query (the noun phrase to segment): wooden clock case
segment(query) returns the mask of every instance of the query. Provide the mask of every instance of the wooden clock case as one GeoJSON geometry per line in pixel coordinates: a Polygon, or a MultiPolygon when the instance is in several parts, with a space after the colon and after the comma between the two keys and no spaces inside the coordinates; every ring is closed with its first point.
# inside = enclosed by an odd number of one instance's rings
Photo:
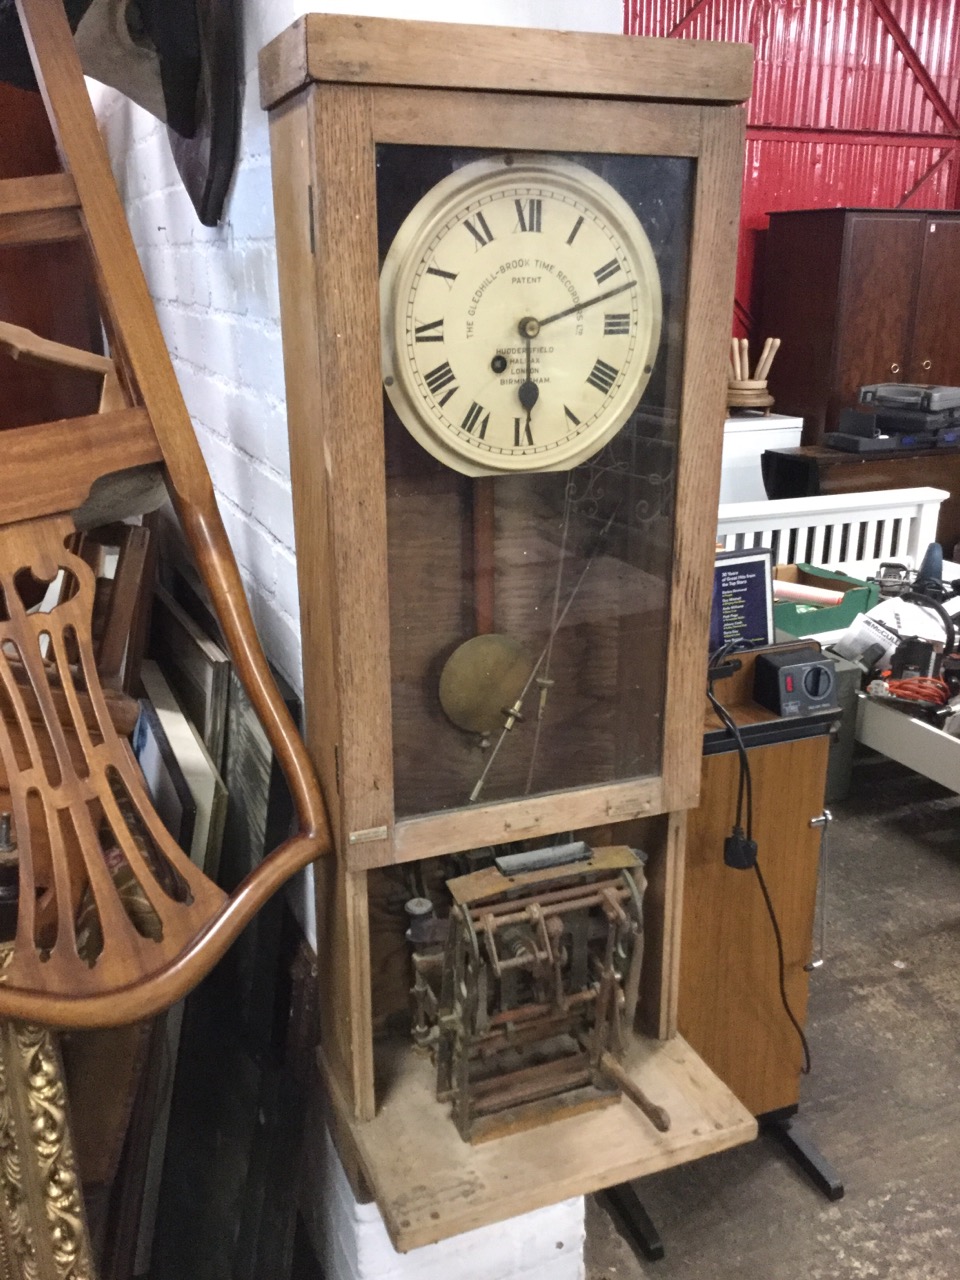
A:
{"type": "Polygon", "coordinates": [[[330,808],[338,855],[316,867],[322,1066],[338,1148],[358,1193],[366,1186],[375,1194],[394,1243],[402,1250],[734,1145],[754,1136],[755,1121],[675,1033],[685,815],[698,798],[707,634],[743,147],[743,101],[751,91],[752,55],[749,46],[306,15],[261,53],[261,99],[269,113],[303,644],[306,735],[330,808]],[[687,157],[693,174],[671,520],[658,760],[646,775],[419,813],[395,807],[389,546],[378,280],[377,147],[387,145],[687,157]],[[407,864],[489,844],[546,838],[567,830],[595,844],[632,844],[648,852],[643,993],[626,1069],[672,1116],[671,1130],[661,1135],[628,1102],[475,1147],[463,1143],[433,1091],[433,1070],[403,1035],[389,1034],[407,1005],[408,972],[401,905],[407,864]]]}

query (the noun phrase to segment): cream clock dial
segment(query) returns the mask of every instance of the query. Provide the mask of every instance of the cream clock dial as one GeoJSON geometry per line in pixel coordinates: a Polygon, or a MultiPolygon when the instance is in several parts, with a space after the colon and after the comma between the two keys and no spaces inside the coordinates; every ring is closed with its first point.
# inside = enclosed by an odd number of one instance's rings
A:
{"type": "Polygon", "coordinates": [[[467,476],[570,469],[592,456],[619,430],[634,409],[650,377],[660,340],[662,297],[655,257],[646,233],[628,204],[608,183],[583,166],[562,159],[501,156],[468,164],[434,186],[407,215],[387,254],[380,280],[384,387],[409,432],[436,458],[467,476]]]}

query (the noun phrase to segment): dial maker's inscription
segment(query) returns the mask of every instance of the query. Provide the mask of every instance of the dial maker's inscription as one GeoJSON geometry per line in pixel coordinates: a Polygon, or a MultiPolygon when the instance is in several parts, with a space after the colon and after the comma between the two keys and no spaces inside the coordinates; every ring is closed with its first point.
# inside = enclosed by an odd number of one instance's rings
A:
{"type": "MultiPolygon", "coordinates": [[[[545,274],[555,277],[569,293],[571,301],[575,303],[580,301],[577,287],[567,274],[551,263],[538,258],[532,259],[523,258],[500,263],[493,273],[487,276],[481,281],[470,300],[465,328],[465,336],[469,338],[475,335],[475,326],[470,322],[477,316],[477,310],[488,288],[501,277],[509,276],[511,286],[521,286],[540,285],[545,274]]],[[[432,269],[427,267],[428,273],[432,269]]]]}

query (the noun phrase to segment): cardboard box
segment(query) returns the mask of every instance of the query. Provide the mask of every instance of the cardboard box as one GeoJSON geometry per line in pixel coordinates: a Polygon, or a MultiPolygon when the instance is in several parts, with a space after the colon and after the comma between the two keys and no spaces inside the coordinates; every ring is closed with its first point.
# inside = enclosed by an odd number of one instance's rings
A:
{"type": "Polygon", "coordinates": [[[846,628],[859,614],[867,611],[879,601],[879,589],[876,583],[867,583],[844,574],[806,564],[774,565],[773,578],[845,593],[843,601],[839,605],[815,608],[790,601],[774,601],[774,625],[793,636],[808,636],[846,628]]]}

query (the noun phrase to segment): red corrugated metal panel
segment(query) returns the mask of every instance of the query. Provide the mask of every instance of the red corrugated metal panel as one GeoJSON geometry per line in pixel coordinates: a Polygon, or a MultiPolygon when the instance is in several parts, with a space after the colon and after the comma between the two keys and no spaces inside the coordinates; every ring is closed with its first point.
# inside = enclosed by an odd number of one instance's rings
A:
{"type": "Polygon", "coordinates": [[[748,106],[748,137],[737,297],[740,328],[748,327],[757,288],[758,247],[768,212],[780,209],[847,205],[877,207],[954,207],[960,187],[960,0],[719,0],[625,0],[625,30],[635,34],[746,41],[754,45],[757,59],[754,94],[748,106]]]}

